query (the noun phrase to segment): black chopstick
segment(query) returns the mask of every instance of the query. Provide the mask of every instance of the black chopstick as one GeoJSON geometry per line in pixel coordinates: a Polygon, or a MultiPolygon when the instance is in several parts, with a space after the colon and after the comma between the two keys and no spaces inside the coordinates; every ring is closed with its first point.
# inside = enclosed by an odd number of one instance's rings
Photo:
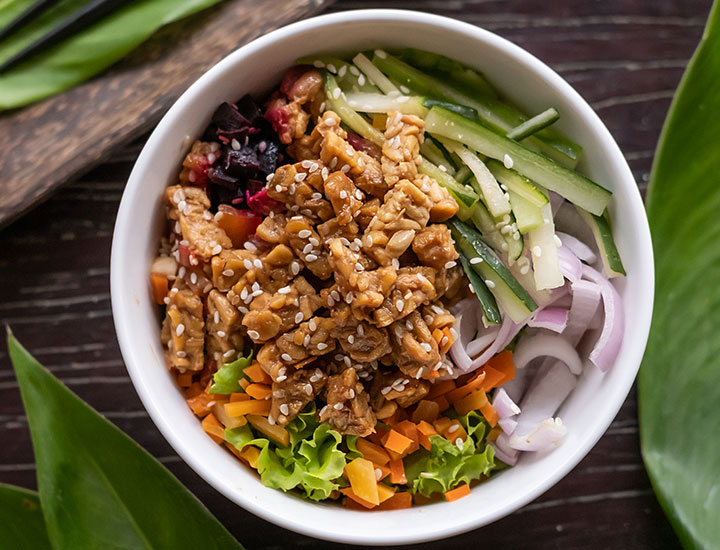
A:
{"type": "Polygon", "coordinates": [[[19,52],[0,64],[0,74],[21,62],[31,57],[42,50],[60,42],[77,31],[81,30],[118,8],[129,3],[128,0],[93,0],[68,16],[60,24],[19,52]]]}
{"type": "Polygon", "coordinates": [[[13,34],[23,26],[42,12],[52,7],[61,0],[37,0],[13,20],[4,28],[0,32],[0,41],[1,41],[13,34]]]}

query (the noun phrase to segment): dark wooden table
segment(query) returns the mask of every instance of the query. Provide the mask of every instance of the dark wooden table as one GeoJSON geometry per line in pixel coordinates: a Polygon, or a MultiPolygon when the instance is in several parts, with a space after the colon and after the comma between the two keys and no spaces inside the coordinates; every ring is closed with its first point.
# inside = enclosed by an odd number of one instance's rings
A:
{"type": "MultiPolygon", "coordinates": [[[[110,247],[115,216],[125,182],[144,139],[130,145],[0,233],[0,321],[11,325],[18,338],[65,383],[167,465],[248,548],[339,548],[333,544],[300,536],[262,521],[219,495],[177,457],[147,416],[127,376],[116,341],[111,314],[109,288],[110,247]]],[[[455,17],[486,28],[512,40],[550,64],[591,103],[621,145],[642,191],[646,187],[654,149],[673,92],[702,31],[711,0],[428,0],[381,2],[340,0],[333,10],[373,7],[418,8],[455,17]]],[[[424,547],[431,548],[675,548],[679,545],[652,492],[639,452],[636,394],[633,390],[605,436],[571,474],[534,502],[510,516],[480,530],[424,547]]],[[[18,389],[3,342],[0,348],[0,481],[35,487],[35,475],[32,450],[18,389]]]]}

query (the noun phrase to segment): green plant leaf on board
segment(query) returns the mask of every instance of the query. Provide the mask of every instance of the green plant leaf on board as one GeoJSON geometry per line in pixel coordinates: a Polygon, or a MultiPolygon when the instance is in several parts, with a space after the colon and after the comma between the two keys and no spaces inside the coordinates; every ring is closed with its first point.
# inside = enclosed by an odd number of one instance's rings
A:
{"type": "MultiPolygon", "coordinates": [[[[144,41],[162,26],[218,3],[221,0],[135,0],[82,31],[0,75],[0,110],[16,108],[63,91],[89,78],[116,62],[144,41]]],[[[0,61],[5,60],[53,28],[67,15],[87,3],[87,0],[63,0],[0,44],[0,61]]],[[[25,8],[36,0],[0,0],[0,27],[4,26],[25,8]]]]}
{"type": "Polygon", "coordinates": [[[28,420],[36,458],[38,486],[47,533],[54,549],[59,550],[87,548],[120,549],[153,549],[157,548],[188,549],[239,549],[243,548],[192,494],[163,466],[116,427],[102,417],[76,396],[30,355],[13,336],[8,335],[8,347],[18,380],[28,420]]]}
{"type": "Polygon", "coordinates": [[[25,549],[40,550],[51,549],[46,532],[37,492],[0,483],[0,531],[0,539],[3,548],[21,550],[25,549]]]}
{"type": "Polygon", "coordinates": [[[720,284],[720,186],[717,181],[720,169],[720,94],[717,87],[720,76],[720,5],[716,1],[711,11],[704,35],[680,83],[662,132],[653,167],[647,201],[647,210],[653,238],[656,270],[656,299],[651,332],[639,377],[639,409],[642,452],[650,477],[659,500],[686,548],[716,548],[720,540],[720,398],[720,284]]]}

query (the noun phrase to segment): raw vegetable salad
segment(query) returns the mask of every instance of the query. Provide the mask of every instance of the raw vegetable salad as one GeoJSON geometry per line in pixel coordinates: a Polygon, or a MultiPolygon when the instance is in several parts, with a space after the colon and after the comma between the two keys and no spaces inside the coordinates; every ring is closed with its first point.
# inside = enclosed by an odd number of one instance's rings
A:
{"type": "Polygon", "coordinates": [[[377,50],[342,59],[327,54],[301,60],[286,72],[279,87],[260,104],[249,96],[218,107],[207,130],[184,159],[178,182],[164,192],[168,226],[150,273],[154,298],[164,311],[161,335],[169,368],[207,434],[256,471],[265,485],[316,500],[335,499],[351,509],[391,510],[439,499],[456,500],[496,471],[515,464],[522,452],[546,451],[561,443],[566,429],[556,413],[586,367],[577,346],[589,343],[589,361],[604,372],[614,364],[623,334],[622,301],[609,279],[626,274],[612,236],[607,208],[612,193],[574,170],[582,148],[552,128],[560,115],[553,107],[530,117],[508,103],[480,72],[440,55],[406,48],[395,52],[377,50]]]}

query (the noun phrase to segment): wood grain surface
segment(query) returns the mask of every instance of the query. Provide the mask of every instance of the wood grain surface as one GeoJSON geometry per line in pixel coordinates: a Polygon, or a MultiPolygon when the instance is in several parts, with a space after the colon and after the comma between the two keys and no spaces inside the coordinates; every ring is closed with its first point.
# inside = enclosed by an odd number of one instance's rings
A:
{"type": "Polygon", "coordinates": [[[80,86],[28,108],[8,112],[0,115],[0,228],[46,197],[49,192],[85,172],[114,150],[151,129],[185,89],[217,61],[241,45],[276,28],[316,13],[332,0],[230,0],[163,28],[112,69],[80,86]]]}
{"type": "MultiPolygon", "coordinates": [[[[326,550],[342,546],[301,536],[264,522],[219,495],[177,457],[147,416],[128,378],[117,345],[110,311],[109,264],[112,229],[120,197],[132,164],[144,142],[142,138],[112,154],[101,166],[59,190],[51,199],[0,233],[0,320],[11,325],[18,338],[76,392],[167,465],[249,549],[308,548],[326,550]]],[[[551,65],[593,105],[624,151],[641,189],[645,190],[654,149],[673,92],[702,31],[711,0],[427,0],[380,2],[340,0],[331,8],[337,10],[379,6],[417,8],[448,15],[482,26],[514,41],[551,65]]],[[[654,496],[643,467],[639,448],[636,397],[634,389],[609,429],[593,450],[567,477],[535,501],[505,519],[470,533],[415,548],[570,549],[668,549],[680,547],[654,496]]],[[[31,444],[17,386],[3,342],[0,348],[0,481],[35,487],[35,474],[31,444]]]]}

